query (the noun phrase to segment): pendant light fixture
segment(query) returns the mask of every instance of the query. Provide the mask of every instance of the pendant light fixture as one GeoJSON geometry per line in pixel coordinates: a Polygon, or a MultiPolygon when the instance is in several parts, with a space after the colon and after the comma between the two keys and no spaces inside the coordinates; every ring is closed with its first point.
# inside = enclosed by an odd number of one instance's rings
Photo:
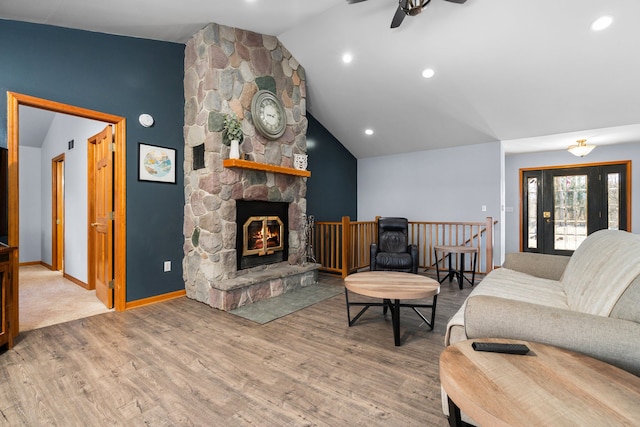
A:
{"type": "Polygon", "coordinates": [[[586,144],[586,139],[581,139],[576,141],[578,145],[572,145],[568,147],[568,151],[572,154],[579,157],[583,157],[589,154],[596,146],[591,144],[586,144]]]}

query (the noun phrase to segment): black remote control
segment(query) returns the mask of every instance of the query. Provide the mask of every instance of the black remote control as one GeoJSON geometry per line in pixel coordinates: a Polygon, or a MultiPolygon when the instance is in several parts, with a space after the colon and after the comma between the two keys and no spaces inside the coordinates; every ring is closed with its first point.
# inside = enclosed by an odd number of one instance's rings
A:
{"type": "Polygon", "coordinates": [[[513,354],[523,355],[529,352],[529,348],[525,344],[507,343],[485,342],[472,342],[472,348],[476,351],[480,351],[493,352],[513,354]]]}

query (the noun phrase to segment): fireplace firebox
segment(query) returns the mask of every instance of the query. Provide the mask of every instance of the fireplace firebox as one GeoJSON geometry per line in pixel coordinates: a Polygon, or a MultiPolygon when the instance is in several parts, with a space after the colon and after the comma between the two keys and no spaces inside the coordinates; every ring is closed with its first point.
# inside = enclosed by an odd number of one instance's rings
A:
{"type": "Polygon", "coordinates": [[[237,269],[239,270],[262,265],[280,262],[288,259],[288,203],[279,202],[236,200],[237,248],[237,269]]]}
{"type": "Polygon", "coordinates": [[[267,255],[283,250],[283,243],[281,238],[284,233],[284,224],[278,216],[252,216],[243,224],[243,245],[242,256],[255,255],[267,255]]]}

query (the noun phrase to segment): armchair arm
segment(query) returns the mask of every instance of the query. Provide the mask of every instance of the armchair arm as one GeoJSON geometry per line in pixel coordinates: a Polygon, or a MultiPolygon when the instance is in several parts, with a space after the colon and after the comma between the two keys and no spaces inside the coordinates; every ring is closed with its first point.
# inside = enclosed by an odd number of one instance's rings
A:
{"type": "Polygon", "coordinates": [[[526,340],[551,345],[585,354],[619,367],[636,375],[640,375],[640,324],[635,322],[600,316],[496,297],[481,295],[468,298],[465,313],[465,322],[466,334],[469,339],[487,337],[526,340]]]}
{"type": "Polygon", "coordinates": [[[373,242],[370,246],[370,271],[375,271],[377,268],[376,260],[376,256],[378,252],[377,244],[373,242]]]}
{"type": "Polygon", "coordinates": [[[411,273],[417,274],[418,266],[418,250],[417,245],[413,244],[412,244],[408,246],[408,251],[411,255],[412,261],[411,273]]]}

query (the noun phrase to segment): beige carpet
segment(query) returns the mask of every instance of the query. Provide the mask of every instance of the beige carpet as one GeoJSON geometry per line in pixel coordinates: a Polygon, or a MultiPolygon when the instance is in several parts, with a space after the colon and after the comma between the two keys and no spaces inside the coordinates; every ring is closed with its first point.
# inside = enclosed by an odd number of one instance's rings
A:
{"type": "Polygon", "coordinates": [[[61,272],[52,271],[41,265],[19,267],[19,315],[20,331],[27,331],[103,313],[110,311],[97,298],[94,291],[89,291],[64,278],[61,272]]]}

